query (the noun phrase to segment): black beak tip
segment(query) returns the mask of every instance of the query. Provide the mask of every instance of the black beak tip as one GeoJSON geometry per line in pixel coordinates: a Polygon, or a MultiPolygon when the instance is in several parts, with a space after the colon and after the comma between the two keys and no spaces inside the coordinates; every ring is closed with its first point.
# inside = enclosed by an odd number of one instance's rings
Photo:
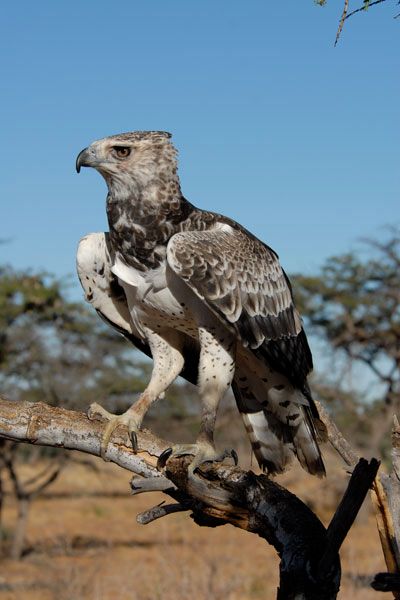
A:
{"type": "Polygon", "coordinates": [[[76,161],[76,170],[79,175],[82,166],[85,166],[84,157],[85,152],[86,154],[87,148],[84,148],[78,155],[76,161]]]}

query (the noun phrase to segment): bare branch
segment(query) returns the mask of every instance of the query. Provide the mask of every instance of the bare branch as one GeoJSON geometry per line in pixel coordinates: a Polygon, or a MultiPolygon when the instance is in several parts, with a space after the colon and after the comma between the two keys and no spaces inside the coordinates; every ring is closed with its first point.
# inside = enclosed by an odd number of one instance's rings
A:
{"type": "MultiPolygon", "coordinates": [[[[356,485],[358,501],[353,501],[353,492],[349,492],[329,530],[329,537],[325,528],[313,512],[295,496],[266,476],[243,471],[237,467],[218,464],[203,465],[195,476],[189,477],[187,468],[192,458],[186,456],[168,460],[162,475],[155,467],[158,458],[167,447],[167,443],[145,430],[138,434],[139,453],[133,454],[126,427],[121,426],[114,432],[107,455],[108,460],[145,478],[135,479],[132,486],[134,493],[161,490],[175,500],[176,504],[159,505],[139,515],[139,522],[147,523],[177,511],[190,510],[194,521],[200,525],[213,527],[229,523],[262,537],[277,550],[281,558],[278,600],[290,600],[299,597],[309,600],[332,600],[336,598],[340,581],[340,565],[338,551],[356,513],[355,503],[359,506],[375,474],[372,464],[367,470],[371,481],[363,486],[356,485]],[[338,522],[343,516],[345,525],[338,526],[338,522]]],[[[76,450],[99,456],[104,422],[90,420],[85,414],[53,407],[44,404],[16,403],[0,399],[0,438],[76,450]]],[[[351,480],[356,477],[357,468],[351,480]]]]}
{"type": "Polygon", "coordinates": [[[190,510],[190,506],[185,506],[178,503],[173,504],[161,504],[154,507],[137,515],[137,522],[140,524],[148,524],[154,521],[167,515],[172,514],[177,512],[181,512],[190,510]]]}
{"type": "Polygon", "coordinates": [[[344,6],[341,18],[339,24],[334,45],[336,46],[340,36],[347,15],[348,9],[349,0],[345,0],[344,6]]]}
{"type": "MultiPolygon", "coordinates": [[[[76,412],[50,406],[43,403],[31,403],[27,402],[17,403],[0,399],[0,436],[5,439],[45,446],[61,447],[70,450],[78,450],[100,457],[100,447],[104,422],[96,420],[91,421],[84,413],[76,412]]],[[[124,427],[119,427],[115,432],[107,453],[107,459],[130,471],[146,477],[159,477],[160,473],[156,469],[157,458],[167,447],[166,443],[144,429],[140,436],[140,453],[134,454],[124,427]]]]}
{"type": "Polygon", "coordinates": [[[357,9],[356,9],[348,14],[347,13],[346,19],[350,18],[352,16],[357,13],[368,10],[371,7],[378,4],[383,2],[387,0],[374,0],[373,2],[369,2],[367,6],[363,6],[357,9]]]}
{"type": "MultiPolygon", "coordinates": [[[[386,477],[381,472],[381,475],[376,477],[372,484],[371,497],[383,552],[386,564],[389,571],[393,573],[399,571],[400,565],[400,561],[396,543],[396,539],[392,513],[390,509],[390,503],[381,480],[386,477]]],[[[343,436],[320,403],[316,401],[320,417],[326,427],[329,441],[348,466],[354,467],[360,458],[357,455],[343,436]]]]}
{"type": "Polygon", "coordinates": [[[369,464],[365,459],[360,459],[355,468],[346,491],[327,530],[327,547],[319,565],[320,570],[323,574],[330,569],[334,557],[338,552],[354,521],[369,490],[374,481],[379,468],[380,462],[373,458],[369,464]]]}
{"type": "Polygon", "coordinates": [[[147,492],[151,492],[155,491],[164,492],[168,490],[172,490],[177,489],[171,481],[165,477],[161,476],[156,478],[152,478],[134,477],[131,481],[131,485],[132,495],[136,495],[147,492]]]}
{"type": "Polygon", "coordinates": [[[345,0],[342,15],[339,24],[334,45],[336,46],[342,31],[345,21],[352,16],[357,13],[364,11],[377,4],[378,4],[383,2],[387,0],[375,0],[366,4],[359,8],[352,11],[352,12],[348,13],[348,8],[349,0],[345,0]]]}
{"type": "Polygon", "coordinates": [[[321,420],[322,420],[327,430],[328,440],[341,457],[348,466],[353,467],[355,466],[359,459],[359,458],[332,420],[323,406],[316,400],[315,400],[321,420]]]}

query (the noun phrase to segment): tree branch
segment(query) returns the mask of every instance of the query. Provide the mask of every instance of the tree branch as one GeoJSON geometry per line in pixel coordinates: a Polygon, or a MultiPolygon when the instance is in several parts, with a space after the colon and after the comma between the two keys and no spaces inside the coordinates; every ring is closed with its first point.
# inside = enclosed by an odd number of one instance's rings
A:
{"type": "Polygon", "coordinates": [[[336,46],[337,44],[347,16],[349,0],[345,0],[342,15],[339,24],[334,45],[336,46]]]}
{"type": "Polygon", "coordinates": [[[370,7],[383,2],[387,0],[375,0],[356,9],[349,13],[348,14],[348,10],[349,0],[345,0],[343,9],[336,36],[335,43],[334,45],[336,46],[342,31],[345,21],[352,16],[357,13],[368,10],[370,7]]]}
{"type": "MultiPolygon", "coordinates": [[[[398,488],[391,487],[387,494],[385,488],[389,488],[386,484],[387,476],[381,472],[380,476],[376,476],[372,482],[371,497],[381,543],[386,565],[390,573],[397,573],[400,569],[400,554],[397,544],[396,530],[394,525],[393,514],[400,515],[400,507],[398,501],[396,504],[396,512],[393,512],[393,507],[395,500],[395,492],[398,488]]],[[[315,401],[321,418],[326,428],[329,441],[348,466],[354,467],[360,459],[343,436],[329,416],[327,412],[318,401],[315,401]]],[[[394,460],[395,470],[397,465],[395,461],[396,455],[395,451],[397,447],[395,442],[397,434],[400,434],[400,430],[396,430],[396,421],[393,433],[394,460]]],[[[394,594],[394,598],[400,598],[398,594],[394,594]]]]}
{"type": "MultiPolygon", "coordinates": [[[[162,475],[156,468],[158,458],[167,447],[167,443],[145,429],[138,434],[139,452],[134,455],[125,426],[121,426],[113,433],[106,459],[140,476],[134,479],[132,485],[133,493],[159,490],[176,500],[178,504],[160,505],[141,514],[138,521],[146,523],[176,511],[191,510],[194,521],[200,525],[213,527],[229,523],[262,537],[275,548],[281,558],[278,600],[292,600],[299,597],[309,600],[331,600],[337,597],[340,580],[339,548],[351,525],[364,497],[376,474],[377,462],[364,463],[351,477],[361,476],[363,483],[353,486],[344,499],[335,518],[327,531],[313,512],[295,496],[266,476],[243,471],[236,467],[219,464],[204,465],[194,477],[189,477],[187,468],[191,458],[187,456],[168,460],[162,475]],[[358,499],[354,503],[354,488],[358,499]]],[[[52,407],[42,403],[17,403],[0,399],[0,438],[80,451],[99,456],[104,422],[90,420],[82,413],[52,407]]]]}

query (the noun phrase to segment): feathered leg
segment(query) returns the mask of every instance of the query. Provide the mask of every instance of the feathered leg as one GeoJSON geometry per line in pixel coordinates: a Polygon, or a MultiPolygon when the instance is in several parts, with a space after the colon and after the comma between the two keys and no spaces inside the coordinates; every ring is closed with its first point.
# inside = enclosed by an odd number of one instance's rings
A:
{"type": "Polygon", "coordinates": [[[181,335],[176,331],[169,330],[159,334],[146,327],[145,334],[150,346],[154,362],[150,382],[137,401],[122,415],[114,415],[96,403],[91,405],[88,412],[89,419],[99,414],[109,421],[104,432],[101,444],[101,456],[105,458],[110,439],[115,429],[122,424],[127,427],[135,449],[135,433],[139,430],[145,415],[153,402],[162,395],[181,372],[184,365],[184,360],[181,350],[181,335]]]}
{"type": "Polygon", "coordinates": [[[231,455],[236,461],[235,452],[229,451],[217,452],[214,442],[214,431],[217,412],[220,401],[230,386],[233,378],[235,367],[235,354],[236,344],[233,335],[222,326],[216,328],[215,321],[213,326],[199,327],[200,354],[198,386],[202,405],[202,412],[200,430],[195,444],[184,444],[174,446],[166,458],[172,456],[195,455],[188,469],[189,475],[193,474],[194,470],[204,462],[220,461],[231,455]]]}

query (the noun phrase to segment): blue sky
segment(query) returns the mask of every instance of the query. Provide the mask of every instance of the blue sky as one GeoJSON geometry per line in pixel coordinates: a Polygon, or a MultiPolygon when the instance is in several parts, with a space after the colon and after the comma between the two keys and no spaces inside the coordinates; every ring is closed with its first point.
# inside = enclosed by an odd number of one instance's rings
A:
{"type": "Polygon", "coordinates": [[[314,272],[326,257],[353,248],[358,237],[378,233],[382,225],[398,222],[399,72],[398,56],[399,20],[393,20],[397,3],[389,1],[349,20],[336,49],[333,45],[342,2],[331,0],[325,8],[316,7],[312,0],[278,2],[222,0],[120,0],[116,4],[100,0],[23,2],[3,4],[0,28],[1,64],[0,122],[2,135],[0,192],[2,211],[0,238],[10,240],[1,246],[2,260],[18,268],[44,269],[61,276],[74,273],[76,244],[83,234],[106,229],[104,182],[95,171],[85,170],[77,177],[74,168],[76,154],[93,140],[115,133],[139,129],[161,129],[171,131],[180,153],[180,172],[184,194],[196,205],[234,217],[275,249],[287,271],[314,272]]]}

